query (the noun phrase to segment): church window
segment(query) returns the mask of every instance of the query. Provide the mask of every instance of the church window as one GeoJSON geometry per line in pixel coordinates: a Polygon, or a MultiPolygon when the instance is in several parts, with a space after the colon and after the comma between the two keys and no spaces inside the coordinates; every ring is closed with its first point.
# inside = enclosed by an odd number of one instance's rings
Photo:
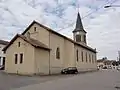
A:
{"type": "Polygon", "coordinates": [[[1,62],[1,58],[3,57],[0,57],[0,64],[1,62]]]}
{"type": "Polygon", "coordinates": [[[81,41],[81,35],[76,35],[76,41],[79,42],[81,41]]]}
{"type": "Polygon", "coordinates": [[[20,47],[20,42],[18,42],[18,47],[20,47]]]}
{"type": "Polygon", "coordinates": [[[28,32],[27,35],[28,38],[30,38],[30,32],[28,32]]]}
{"type": "Polygon", "coordinates": [[[23,63],[23,53],[21,53],[20,56],[20,64],[23,63]]]}
{"type": "Polygon", "coordinates": [[[86,53],[86,63],[87,61],[87,51],[86,53]]]}
{"type": "Polygon", "coordinates": [[[78,50],[76,50],[76,51],[77,63],[79,58],[78,55],[78,50]]]}
{"type": "Polygon", "coordinates": [[[94,64],[94,59],[92,54],[92,61],[94,64]]]}
{"type": "Polygon", "coordinates": [[[84,35],[84,42],[86,42],[86,35],[84,35]]]}
{"type": "Polygon", "coordinates": [[[15,64],[17,64],[18,60],[18,54],[15,54],[15,64]]]}
{"type": "Polygon", "coordinates": [[[91,55],[89,53],[89,62],[91,62],[91,55]]]}
{"type": "Polygon", "coordinates": [[[59,59],[60,59],[60,48],[58,47],[56,51],[56,58],[59,59]]]}
{"type": "Polygon", "coordinates": [[[81,52],[82,62],[84,61],[83,58],[83,51],[81,52]]]}
{"type": "Polygon", "coordinates": [[[36,31],[36,29],[38,28],[34,27],[34,31],[36,31]]]}

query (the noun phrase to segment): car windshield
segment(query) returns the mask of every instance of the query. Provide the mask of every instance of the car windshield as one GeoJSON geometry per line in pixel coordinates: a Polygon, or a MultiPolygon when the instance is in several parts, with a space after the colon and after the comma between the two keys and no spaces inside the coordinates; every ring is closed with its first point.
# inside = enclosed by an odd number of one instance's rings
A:
{"type": "Polygon", "coordinates": [[[76,69],[76,67],[69,67],[69,70],[76,69]]]}

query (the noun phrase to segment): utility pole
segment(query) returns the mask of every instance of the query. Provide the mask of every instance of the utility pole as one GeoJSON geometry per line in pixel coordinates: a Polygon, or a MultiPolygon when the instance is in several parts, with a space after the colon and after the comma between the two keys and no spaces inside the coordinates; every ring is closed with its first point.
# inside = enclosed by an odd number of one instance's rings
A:
{"type": "Polygon", "coordinates": [[[118,61],[120,61],[120,51],[118,51],[118,61]]]}

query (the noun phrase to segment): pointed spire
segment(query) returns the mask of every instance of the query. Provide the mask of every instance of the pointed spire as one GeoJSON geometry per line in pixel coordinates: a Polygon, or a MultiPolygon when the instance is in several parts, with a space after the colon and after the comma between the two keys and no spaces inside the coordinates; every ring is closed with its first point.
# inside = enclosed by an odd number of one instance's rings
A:
{"type": "Polygon", "coordinates": [[[86,33],[86,32],[83,27],[82,21],[81,20],[80,13],[78,12],[76,24],[76,27],[74,31],[72,32],[81,31],[82,31],[86,33]]]}
{"type": "Polygon", "coordinates": [[[79,12],[78,12],[76,24],[76,29],[83,29],[83,27],[81,19],[79,12]]]}

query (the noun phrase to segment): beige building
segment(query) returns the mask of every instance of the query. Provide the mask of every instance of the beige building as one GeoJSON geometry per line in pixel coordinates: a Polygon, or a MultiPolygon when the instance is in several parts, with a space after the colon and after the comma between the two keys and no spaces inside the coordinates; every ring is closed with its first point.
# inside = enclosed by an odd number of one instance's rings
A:
{"type": "Polygon", "coordinates": [[[63,35],[62,35],[55,31],[35,21],[32,22],[21,35],[19,35],[17,34],[3,50],[4,51],[6,52],[6,61],[5,66],[6,64],[5,71],[5,72],[9,73],[26,74],[53,74],[60,73],[60,72],[63,68],[70,67],[77,67],[79,71],[97,70],[96,55],[96,50],[91,48],[92,47],[87,46],[86,37],[86,32],[83,27],[80,16],[79,12],[78,14],[76,24],[76,28],[74,29],[73,34],[74,40],[71,39],[63,35]]]}
{"type": "Polygon", "coordinates": [[[97,67],[100,69],[102,69],[106,67],[108,69],[112,69],[117,68],[113,66],[113,62],[115,62],[115,60],[102,59],[98,59],[97,62],[97,67]]]}
{"type": "Polygon", "coordinates": [[[5,59],[6,55],[5,54],[2,50],[9,42],[2,40],[0,40],[0,66],[4,66],[5,64],[5,59]]]}

